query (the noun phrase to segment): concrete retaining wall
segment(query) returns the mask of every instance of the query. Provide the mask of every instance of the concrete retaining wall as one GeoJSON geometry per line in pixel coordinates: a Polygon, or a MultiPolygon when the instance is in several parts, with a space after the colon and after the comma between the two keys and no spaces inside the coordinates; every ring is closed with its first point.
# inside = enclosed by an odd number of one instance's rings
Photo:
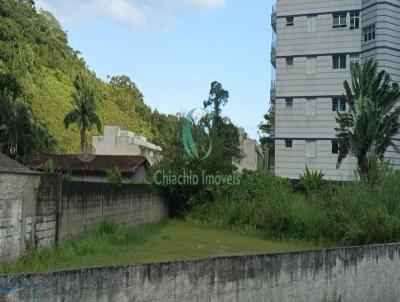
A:
{"type": "Polygon", "coordinates": [[[0,263],[10,262],[25,254],[29,247],[47,247],[59,240],[64,240],[76,237],[82,234],[104,218],[115,218],[122,226],[134,226],[146,223],[160,221],[168,217],[168,203],[148,185],[113,185],[105,183],[73,182],[62,182],[62,175],[32,173],[0,172],[0,263]]]}
{"type": "Polygon", "coordinates": [[[40,181],[40,174],[21,172],[0,172],[0,263],[11,261],[16,259],[25,253],[26,249],[34,244],[34,238],[33,240],[36,206],[36,196],[40,181]]]}
{"type": "Polygon", "coordinates": [[[204,301],[283,302],[398,302],[400,295],[400,244],[392,244],[339,249],[280,254],[220,258],[204,260],[105,268],[99,268],[25,275],[0,276],[0,301],[77,301],[88,302],[95,301],[126,302],[130,301],[141,302],[200,302],[204,301]]]}
{"type": "Polygon", "coordinates": [[[39,247],[46,247],[51,245],[57,240],[58,234],[57,223],[59,210],[59,205],[62,192],[62,178],[60,175],[42,174],[36,202],[35,236],[35,245],[39,247]]]}
{"type": "Polygon", "coordinates": [[[59,236],[59,240],[66,240],[77,236],[89,230],[99,221],[105,218],[115,218],[123,227],[136,226],[146,223],[155,222],[168,218],[168,203],[148,185],[133,185],[127,184],[115,185],[104,183],[70,182],[64,182],[62,192],[60,215],[59,236]]]}

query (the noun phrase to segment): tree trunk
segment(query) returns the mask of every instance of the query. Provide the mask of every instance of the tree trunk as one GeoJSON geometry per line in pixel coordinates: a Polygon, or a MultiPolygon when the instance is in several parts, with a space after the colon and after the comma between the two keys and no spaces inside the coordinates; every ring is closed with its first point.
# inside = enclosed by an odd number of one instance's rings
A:
{"type": "Polygon", "coordinates": [[[366,182],[368,182],[369,176],[369,165],[368,158],[364,157],[358,159],[358,170],[361,181],[366,182]]]}
{"type": "Polygon", "coordinates": [[[87,130],[83,129],[81,131],[81,151],[82,153],[86,153],[87,149],[86,151],[87,143],[86,131],[87,130]]]}

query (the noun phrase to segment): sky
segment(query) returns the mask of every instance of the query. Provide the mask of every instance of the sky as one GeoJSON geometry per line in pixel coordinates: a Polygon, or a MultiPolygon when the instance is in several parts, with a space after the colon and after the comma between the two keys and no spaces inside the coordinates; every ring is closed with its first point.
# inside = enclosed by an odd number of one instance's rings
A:
{"type": "Polygon", "coordinates": [[[103,80],[107,80],[107,76],[120,75],[127,75],[133,80],[144,95],[146,104],[160,112],[174,114],[178,112],[184,113],[201,106],[208,97],[211,82],[218,80],[230,94],[229,102],[223,110],[223,114],[229,117],[237,126],[244,127],[251,137],[258,138],[258,126],[269,107],[269,86],[271,70],[269,58],[271,35],[270,17],[272,2],[264,0],[87,0],[36,0],[36,6],[51,12],[58,18],[63,28],[68,34],[70,47],[80,51],[88,66],[103,80]]]}

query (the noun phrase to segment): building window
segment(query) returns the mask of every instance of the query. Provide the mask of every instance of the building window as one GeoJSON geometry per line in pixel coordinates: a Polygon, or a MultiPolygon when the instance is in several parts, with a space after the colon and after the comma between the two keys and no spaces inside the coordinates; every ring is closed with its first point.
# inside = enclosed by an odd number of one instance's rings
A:
{"type": "Polygon", "coordinates": [[[308,16],[307,21],[307,32],[309,33],[313,33],[317,32],[317,26],[318,28],[317,21],[317,16],[308,16]]]}
{"type": "Polygon", "coordinates": [[[332,101],[332,111],[335,112],[345,112],[346,110],[346,104],[345,99],[341,98],[333,98],[332,101]]]}
{"type": "Polygon", "coordinates": [[[359,65],[360,63],[360,58],[359,54],[353,54],[351,55],[350,56],[350,65],[359,65]]]}
{"type": "Polygon", "coordinates": [[[294,62],[294,58],[292,57],[286,57],[286,66],[289,67],[293,67],[294,62]]]}
{"type": "Polygon", "coordinates": [[[286,25],[289,26],[294,26],[294,17],[292,16],[288,16],[290,17],[286,17],[286,25]]]}
{"type": "Polygon", "coordinates": [[[285,98],[286,109],[287,108],[293,108],[293,98],[285,98]]]}
{"type": "Polygon", "coordinates": [[[358,12],[351,12],[350,15],[350,29],[352,30],[361,28],[360,27],[360,13],[358,12]]]}
{"type": "Polygon", "coordinates": [[[332,146],[332,154],[339,154],[339,141],[335,139],[336,140],[332,140],[331,142],[332,146]]]}
{"type": "Polygon", "coordinates": [[[375,40],[376,36],[376,29],[375,24],[368,26],[363,28],[363,38],[364,42],[369,42],[367,41],[375,40]]]}
{"type": "Polygon", "coordinates": [[[344,13],[334,13],[333,16],[333,28],[340,28],[347,27],[347,22],[346,20],[347,14],[346,12],[344,13]]]}
{"type": "Polygon", "coordinates": [[[317,155],[317,142],[314,140],[307,140],[306,143],[306,157],[309,158],[315,158],[317,155]]]}
{"type": "Polygon", "coordinates": [[[346,69],[347,65],[346,60],[347,56],[345,55],[336,55],[332,57],[333,59],[333,69],[346,69]]]}
{"type": "Polygon", "coordinates": [[[316,115],[317,111],[317,102],[316,98],[307,98],[306,101],[306,115],[316,115]]]}
{"type": "Polygon", "coordinates": [[[285,147],[288,148],[292,148],[293,146],[293,140],[289,139],[285,140],[285,147]]]}
{"type": "Polygon", "coordinates": [[[317,72],[317,57],[307,57],[306,60],[307,60],[306,65],[306,70],[308,74],[313,74],[317,72]]]}

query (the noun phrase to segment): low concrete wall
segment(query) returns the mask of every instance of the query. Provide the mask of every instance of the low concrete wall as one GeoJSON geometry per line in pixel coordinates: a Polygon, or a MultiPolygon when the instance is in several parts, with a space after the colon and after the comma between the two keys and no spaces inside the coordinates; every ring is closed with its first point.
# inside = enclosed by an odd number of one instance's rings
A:
{"type": "Polygon", "coordinates": [[[168,204],[157,192],[153,191],[149,185],[113,185],[105,183],[73,182],[63,182],[61,175],[24,172],[0,172],[0,263],[10,262],[25,254],[29,247],[47,247],[59,240],[65,240],[76,237],[82,234],[102,219],[114,217],[122,226],[135,226],[147,223],[159,221],[168,218],[168,204]]]}
{"type": "Polygon", "coordinates": [[[104,183],[70,182],[63,182],[62,195],[60,210],[59,240],[64,240],[76,237],[89,230],[98,222],[105,218],[115,218],[123,227],[135,226],[147,223],[157,222],[168,218],[168,204],[163,198],[148,185],[137,185],[127,184],[115,185],[104,183]]]}
{"type": "Polygon", "coordinates": [[[33,235],[34,229],[36,206],[36,196],[40,181],[40,174],[21,172],[0,172],[0,263],[8,262],[16,259],[25,253],[28,247],[34,245],[33,235]]]}
{"type": "Polygon", "coordinates": [[[39,188],[36,201],[36,212],[34,226],[35,224],[35,246],[40,247],[47,247],[54,243],[58,238],[58,219],[59,207],[62,191],[62,175],[42,174],[39,188]]]}
{"type": "Polygon", "coordinates": [[[38,274],[0,276],[0,301],[55,301],[86,302],[95,301],[126,302],[130,301],[143,302],[192,302],[212,301],[276,302],[398,302],[400,295],[400,244],[382,245],[280,254],[218,258],[205,260],[117,267],[86,269],[38,274]]]}

